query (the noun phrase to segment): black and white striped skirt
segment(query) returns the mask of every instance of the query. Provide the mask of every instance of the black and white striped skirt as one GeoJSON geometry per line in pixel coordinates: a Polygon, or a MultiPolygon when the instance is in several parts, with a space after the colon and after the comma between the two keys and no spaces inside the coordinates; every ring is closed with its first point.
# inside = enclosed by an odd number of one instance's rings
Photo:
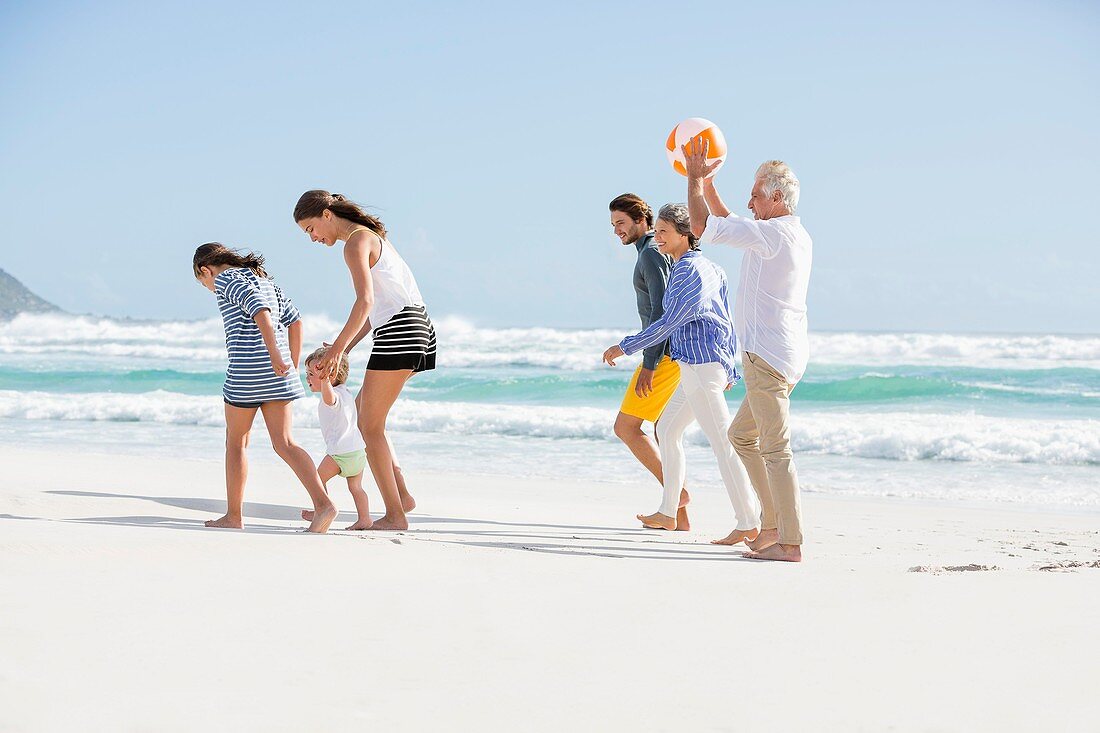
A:
{"type": "Polygon", "coordinates": [[[405,307],[384,324],[374,330],[372,352],[367,366],[367,370],[411,370],[415,373],[435,369],[437,346],[435,330],[424,305],[411,305],[405,307]]]}

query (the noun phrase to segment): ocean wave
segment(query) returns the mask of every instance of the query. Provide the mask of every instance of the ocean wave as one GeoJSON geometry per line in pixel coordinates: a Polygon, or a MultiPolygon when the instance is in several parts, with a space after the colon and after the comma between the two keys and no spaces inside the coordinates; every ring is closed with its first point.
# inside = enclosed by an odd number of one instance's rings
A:
{"type": "Polygon", "coordinates": [[[811,333],[811,363],[876,365],[881,364],[939,364],[985,368],[1044,368],[1071,367],[1100,368],[1100,336],[1026,335],[993,335],[847,332],[843,333],[811,333]]]}
{"type": "MultiPolygon", "coordinates": [[[[939,365],[1005,369],[1044,369],[1066,367],[1100,369],[1100,336],[919,334],[903,333],[813,332],[810,336],[812,365],[939,365]]],[[[224,340],[220,318],[187,321],[146,321],[51,314],[24,314],[0,325],[0,354],[28,355],[97,354],[107,357],[216,362],[224,361],[224,340]]],[[[458,317],[442,316],[435,319],[440,341],[439,365],[452,368],[534,367],[576,371],[598,369],[603,350],[635,330],[630,326],[600,329],[522,328],[482,328],[458,317]]],[[[309,348],[335,337],[344,323],[325,314],[304,314],[304,344],[309,348]]],[[[632,368],[638,361],[638,356],[623,359],[623,367],[632,368]]],[[[359,347],[358,353],[366,355],[369,342],[359,347]]]]}
{"type": "MultiPolygon", "coordinates": [[[[1071,408],[1083,411],[1100,407],[1100,372],[1085,370],[1002,371],[910,367],[891,373],[846,367],[820,371],[801,383],[792,396],[798,404],[862,405],[953,404],[963,407],[1038,409],[1046,410],[1071,408]]],[[[416,400],[484,403],[609,406],[621,400],[628,373],[605,368],[585,372],[541,369],[474,368],[437,370],[410,381],[403,395],[416,400]]],[[[192,363],[186,368],[135,369],[131,360],[121,358],[83,368],[68,363],[52,364],[0,365],[0,390],[80,393],[103,392],[143,393],[158,390],[190,394],[219,395],[224,377],[224,363],[210,363],[204,370],[192,363]]],[[[348,382],[354,390],[361,382],[361,372],[356,368],[348,382]]],[[[730,393],[732,402],[740,401],[741,387],[730,393]]]]}
{"type": "MultiPolygon", "coordinates": [[[[1018,419],[967,414],[859,413],[803,412],[792,417],[792,439],[794,451],[899,461],[936,461],[1100,465],[1100,419],[1018,419]]],[[[527,438],[615,441],[612,429],[615,409],[424,401],[400,399],[388,423],[393,430],[471,435],[513,436],[527,438]]],[[[70,421],[118,421],[217,426],[223,425],[223,406],[218,398],[160,391],[137,394],[92,393],[77,396],[38,392],[0,391],[0,418],[70,421]]],[[[306,399],[294,403],[294,418],[300,429],[317,428],[316,400],[306,399]]],[[[705,445],[705,439],[695,427],[684,438],[694,445],[705,445]]]]}

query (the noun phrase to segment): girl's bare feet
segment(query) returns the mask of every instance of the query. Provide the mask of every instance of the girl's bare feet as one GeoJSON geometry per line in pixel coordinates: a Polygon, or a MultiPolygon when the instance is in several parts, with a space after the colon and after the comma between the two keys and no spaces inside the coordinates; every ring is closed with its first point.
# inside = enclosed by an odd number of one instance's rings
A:
{"type": "Polygon", "coordinates": [[[677,530],[677,520],[659,512],[650,515],[636,515],[637,519],[642,522],[643,526],[648,528],[670,530],[677,530]]]}
{"type": "Polygon", "coordinates": [[[243,529],[243,520],[239,517],[231,517],[227,514],[217,519],[204,521],[205,527],[218,528],[222,528],[243,529]]]}
{"type": "Polygon", "coordinates": [[[323,534],[327,531],[332,523],[338,515],[338,511],[334,504],[330,502],[327,506],[314,513],[314,517],[306,532],[323,534]]]}
{"type": "Polygon", "coordinates": [[[758,537],[759,533],[759,529],[745,530],[735,530],[722,539],[716,540],[712,540],[710,544],[721,545],[735,545],[743,542],[750,543],[758,537]]]}
{"type": "Polygon", "coordinates": [[[384,531],[400,531],[407,530],[409,525],[406,517],[402,516],[399,518],[392,518],[386,515],[375,521],[368,529],[384,531]]]}
{"type": "Polygon", "coordinates": [[[315,514],[313,510],[301,510],[301,518],[306,521],[312,522],[314,518],[314,514],[315,514]]]}
{"type": "Polygon", "coordinates": [[[367,530],[372,528],[374,523],[369,517],[364,520],[359,520],[346,528],[346,530],[353,531],[367,530]]]}
{"type": "Polygon", "coordinates": [[[412,511],[416,508],[416,503],[412,496],[406,492],[401,494],[401,499],[403,511],[407,513],[412,511]]]}

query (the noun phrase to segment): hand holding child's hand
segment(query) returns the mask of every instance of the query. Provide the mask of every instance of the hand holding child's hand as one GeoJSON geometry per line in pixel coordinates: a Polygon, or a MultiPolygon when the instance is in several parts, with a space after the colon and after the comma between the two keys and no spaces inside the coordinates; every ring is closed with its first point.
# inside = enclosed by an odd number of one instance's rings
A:
{"type": "Polygon", "coordinates": [[[337,375],[344,352],[335,349],[329,346],[324,356],[316,361],[318,375],[325,380],[330,381],[337,375]]]}

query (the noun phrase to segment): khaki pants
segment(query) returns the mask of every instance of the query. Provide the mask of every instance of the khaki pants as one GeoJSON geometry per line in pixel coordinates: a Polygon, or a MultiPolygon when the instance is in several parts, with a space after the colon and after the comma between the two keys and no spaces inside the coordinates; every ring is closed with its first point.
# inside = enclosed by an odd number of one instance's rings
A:
{"type": "Polygon", "coordinates": [[[743,367],[746,396],[728,429],[728,436],[745,467],[762,507],[762,530],[778,529],[779,543],[786,545],[801,545],[803,540],[801,526],[800,495],[797,476],[790,447],[789,396],[794,387],[762,358],[754,354],[744,353],[743,367]]]}

